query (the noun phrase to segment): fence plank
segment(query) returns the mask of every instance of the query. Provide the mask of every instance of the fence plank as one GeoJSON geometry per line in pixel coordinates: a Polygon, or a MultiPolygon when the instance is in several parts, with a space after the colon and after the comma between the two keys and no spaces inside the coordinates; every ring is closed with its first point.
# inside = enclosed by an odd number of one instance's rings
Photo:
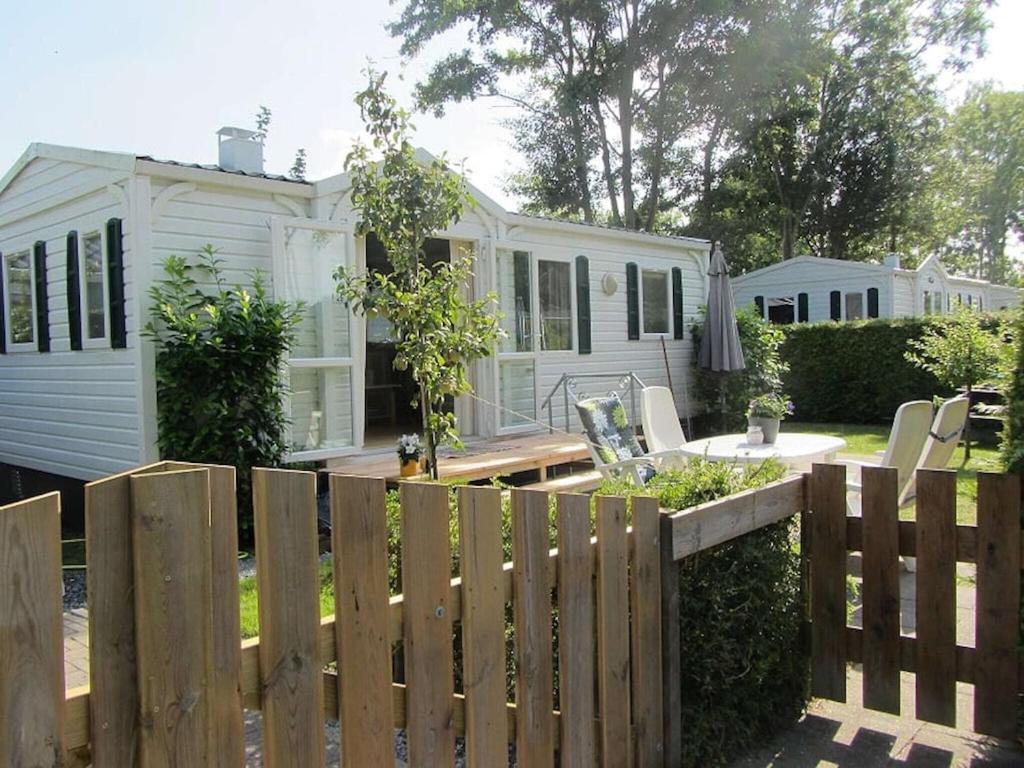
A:
{"type": "Polygon", "coordinates": [[[681,668],[680,605],[679,564],[674,558],[672,548],[672,521],[670,515],[662,514],[660,518],[661,578],[662,680],[662,707],[665,768],[682,768],[682,707],[681,668]]]}
{"type": "Polygon", "coordinates": [[[660,536],[660,514],[657,498],[635,495],[632,499],[632,532],[630,554],[630,574],[632,642],[631,646],[635,756],[633,764],[639,766],[662,766],[664,757],[664,743],[662,729],[661,669],[660,536]]]}
{"type": "Polygon", "coordinates": [[[594,663],[595,659],[594,632],[593,559],[591,549],[589,497],[576,494],[561,494],[557,496],[559,656],[559,707],[566,727],[562,728],[560,743],[561,765],[565,768],[591,768],[596,760],[594,729],[580,725],[594,722],[594,663]]]}
{"type": "Polygon", "coordinates": [[[210,683],[212,672],[212,597],[209,472],[205,468],[131,476],[136,648],[140,714],[139,763],[144,767],[173,766],[180,768],[208,765],[211,733],[210,706],[210,683]]]}
{"type": "Polygon", "coordinates": [[[342,765],[387,765],[393,761],[394,743],[391,679],[391,648],[388,636],[389,585],[388,580],[388,543],[384,480],[331,474],[330,488],[335,595],[335,626],[339,673],[338,679],[339,715],[341,730],[342,765]]]}
{"type": "Polygon", "coordinates": [[[549,543],[547,494],[540,491],[512,490],[512,502],[514,610],[516,661],[516,745],[517,763],[524,768],[552,765],[554,757],[553,672],[551,594],[547,578],[549,543]]]}
{"type": "Polygon", "coordinates": [[[449,607],[451,559],[449,533],[448,486],[422,483],[403,483],[401,487],[402,529],[402,582],[404,598],[404,644],[407,696],[409,761],[412,766],[446,766],[454,763],[452,622],[449,607]]]}
{"type": "Polygon", "coordinates": [[[318,640],[320,631],[316,479],[314,473],[256,468],[253,473],[254,527],[256,545],[260,635],[259,656],[263,705],[263,761],[267,768],[282,766],[323,766],[325,759],[322,674],[318,640]]]}
{"type": "Polygon", "coordinates": [[[629,603],[627,562],[626,509],[625,499],[613,497],[597,497],[596,505],[598,560],[597,579],[598,649],[598,681],[600,701],[601,763],[606,768],[629,766],[631,740],[630,735],[629,603]]]}
{"type": "Polygon", "coordinates": [[[0,766],[60,766],[64,758],[64,685],[61,569],[60,497],[57,492],[0,508],[0,671],[0,766]]]}
{"type": "Polygon", "coordinates": [[[977,581],[974,727],[978,732],[1009,739],[1016,735],[1017,694],[1016,687],[1008,683],[1017,678],[1021,563],[1019,546],[1015,546],[1020,537],[1020,481],[1017,476],[978,473],[978,556],[977,581]]]}
{"type": "Polygon", "coordinates": [[[846,468],[838,464],[813,464],[811,480],[812,534],[811,573],[812,621],[812,693],[816,696],[843,702],[846,698],[845,628],[846,624],[846,503],[845,498],[846,468]]]}
{"type": "Polygon", "coordinates": [[[505,606],[503,584],[503,560],[501,522],[501,490],[466,486],[459,489],[459,515],[462,606],[463,681],[466,706],[466,758],[470,768],[507,766],[508,750],[505,662],[505,606]]]}
{"type": "Polygon", "coordinates": [[[916,475],[917,489],[916,516],[917,585],[916,608],[917,652],[916,718],[952,726],[955,724],[956,690],[955,559],[956,531],[955,512],[956,472],[944,470],[919,470],[916,475]]]}
{"type": "Polygon", "coordinates": [[[137,763],[138,693],[136,681],[136,653],[133,556],[132,550],[131,475],[158,470],[164,465],[156,464],[89,483],[84,488],[87,569],[86,574],[90,658],[104,661],[89,664],[90,688],[89,705],[91,722],[95,725],[90,746],[94,765],[98,768],[130,768],[137,763]]]}
{"type": "Polygon", "coordinates": [[[900,714],[900,596],[898,542],[898,493],[896,468],[866,467],[862,471],[863,484],[862,503],[864,525],[863,548],[863,694],[865,707],[895,714],[900,714]]]}

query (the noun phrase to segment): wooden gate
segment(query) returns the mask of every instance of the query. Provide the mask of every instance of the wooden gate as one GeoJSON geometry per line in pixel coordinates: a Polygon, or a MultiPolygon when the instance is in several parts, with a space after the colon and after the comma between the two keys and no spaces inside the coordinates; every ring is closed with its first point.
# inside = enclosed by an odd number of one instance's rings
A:
{"type": "Polygon", "coordinates": [[[54,494],[0,509],[0,765],[191,766],[241,766],[244,762],[243,709],[261,710],[264,766],[323,766],[326,719],[339,719],[343,765],[388,765],[394,760],[395,728],[406,728],[411,766],[452,765],[457,734],[463,734],[470,766],[506,766],[511,742],[521,766],[552,765],[557,749],[563,766],[662,765],[662,737],[659,510],[653,499],[634,499],[629,529],[624,499],[606,497],[596,500],[596,536],[592,536],[589,498],[560,495],[552,515],[545,492],[511,490],[512,562],[502,558],[501,490],[467,487],[458,489],[458,578],[453,578],[448,487],[405,483],[401,490],[401,595],[388,595],[388,526],[383,480],[330,476],[335,615],[320,618],[316,478],[309,472],[255,469],[253,481],[260,637],[240,642],[233,468],[163,462],[86,486],[91,686],[64,693],[61,637],[59,498],[54,494]],[[514,636],[515,702],[506,697],[506,632],[514,636]],[[405,681],[392,681],[392,651],[401,643],[405,681]],[[559,688],[555,700],[553,638],[557,639],[559,688]],[[454,628],[461,627],[461,644],[453,644],[454,628]],[[454,691],[457,670],[464,690],[454,691]],[[552,525],[559,549],[551,549],[552,525]]]}

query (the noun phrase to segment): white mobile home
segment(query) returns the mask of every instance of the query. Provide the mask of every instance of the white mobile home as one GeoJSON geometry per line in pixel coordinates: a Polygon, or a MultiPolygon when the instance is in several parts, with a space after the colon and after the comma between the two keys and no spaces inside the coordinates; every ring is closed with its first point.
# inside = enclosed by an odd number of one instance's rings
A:
{"type": "Polygon", "coordinates": [[[1018,289],[949,274],[936,256],[929,257],[915,270],[901,268],[898,255],[890,255],[883,264],[877,264],[804,256],[781,262],[738,276],[732,280],[736,306],[755,305],[765,318],[776,323],[812,322],[890,317],[894,318],[946,313],[959,303],[982,310],[998,310],[1017,306],[1021,297],[1018,289]]]}
{"type": "MultiPolygon", "coordinates": [[[[264,271],[277,297],[306,302],[306,316],[287,366],[293,459],[320,460],[393,444],[393,436],[417,427],[408,405],[411,381],[393,368],[388,326],[354,315],[334,296],[332,274],[337,265],[387,267],[377,240],[356,237],[344,174],[308,184],[262,173],[262,149],[246,131],[222,130],[218,166],[190,165],[128,154],[34,144],[0,181],[0,242],[3,312],[0,363],[0,464],[86,480],[157,458],[154,346],[139,334],[148,314],[147,288],[162,277],[161,263],[169,254],[191,256],[208,243],[219,250],[229,282],[247,283],[251,269],[264,271]]],[[[686,329],[704,300],[709,243],[703,240],[660,237],[513,214],[473,189],[477,204],[449,231],[429,243],[428,257],[444,259],[460,248],[474,254],[476,265],[472,296],[496,290],[510,336],[495,356],[476,363],[471,373],[477,395],[454,403],[463,434],[482,437],[540,428],[542,402],[564,373],[635,374],[649,384],[666,383],[669,367],[683,411],[682,385],[692,350],[686,329]]]]}

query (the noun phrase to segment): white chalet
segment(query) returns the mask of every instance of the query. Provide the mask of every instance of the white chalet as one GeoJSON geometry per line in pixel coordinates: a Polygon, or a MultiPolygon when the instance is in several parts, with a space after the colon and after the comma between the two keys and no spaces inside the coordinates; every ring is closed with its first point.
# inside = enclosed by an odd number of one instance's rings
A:
{"type": "Polygon", "coordinates": [[[936,255],[930,256],[915,270],[901,268],[898,255],[892,254],[881,264],[802,256],[778,263],[732,278],[732,284],[736,306],[755,305],[765,318],[773,322],[782,323],[854,320],[872,318],[895,318],[947,313],[959,303],[982,310],[996,310],[1018,306],[1021,292],[1016,288],[948,274],[936,255]]]}
{"type": "MultiPolygon", "coordinates": [[[[332,273],[338,265],[387,267],[377,239],[356,237],[345,174],[307,183],[262,173],[262,147],[247,130],[222,129],[218,166],[206,166],[156,160],[149,156],[33,144],[0,181],[0,241],[2,292],[0,374],[0,465],[82,481],[123,470],[157,458],[157,413],[153,344],[139,333],[148,316],[148,288],[163,276],[161,264],[169,254],[191,257],[208,242],[218,249],[229,283],[248,284],[253,269],[264,271],[276,297],[306,302],[305,320],[286,367],[293,460],[319,460],[393,446],[395,435],[417,429],[409,377],[393,369],[388,325],[356,316],[335,298],[332,273]]],[[[463,435],[484,437],[540,429],[542,403],[564,373],[607,374],[610,380],[630,370],[647,384],[665,384],[668,378],[662,340],[683,413],[682,385],[689,370],[692,343],[686,330],[705,300],[710,243],[696,239],[663,237],[509,213],[474,188],[475,205],[456,225],[428,245],[429,259],[446,259],[459,248],[475,255],[476,269],[470,296],[496,290],[509,337],[495,355],[474,365],[471,374],[478,397],[462,397],[454,405],[463,435]]],[[[556,397],[557,423],[562,419],[563,398],[556,397]]]]}

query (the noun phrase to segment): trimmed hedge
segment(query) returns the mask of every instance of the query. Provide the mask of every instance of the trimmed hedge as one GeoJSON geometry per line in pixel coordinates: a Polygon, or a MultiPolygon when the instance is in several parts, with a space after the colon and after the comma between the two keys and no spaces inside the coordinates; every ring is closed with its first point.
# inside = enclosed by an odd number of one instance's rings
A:
{"type": "Polygon", "coordinates": [[[794,421],[878,424],[890,422],[900,404],[910,400],[932,400],[933,396],[947,396],[953,393],[941,386],[934,376],[908,362],[904,356],[910,340],[920,338],[928,324],[942,320],[917,318],[902,320],[875,320],[862,322],[801,324],[784,326],[785,340],[781,348],[782,359],[789,365],[789,371],[783,375],[783,388],[790,396],[795,406],[794,421]]]}

